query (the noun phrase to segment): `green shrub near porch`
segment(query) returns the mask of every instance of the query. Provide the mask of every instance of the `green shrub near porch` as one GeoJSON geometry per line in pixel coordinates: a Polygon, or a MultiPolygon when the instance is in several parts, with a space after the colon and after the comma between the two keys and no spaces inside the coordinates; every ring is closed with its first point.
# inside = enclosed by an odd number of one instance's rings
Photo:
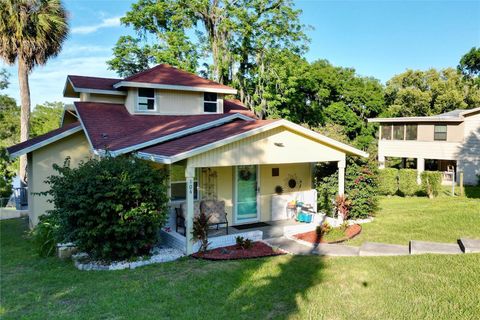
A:
{"type": "Polygon", "coordinates": [[[386,195],[394,195],[397,193],[398,189],[398,172],[399,170],[395,168],[385,168],[379,170],[379,176],[378,180],[379,190],[379,194],[386,195]]]}
{"type": "Polygon", "coordinates": [[[53,165],[58,174],[51,176],[46,181],[50,186],[50,190],[43,194],[52,196],[50,201],[54,203],[55,209],[49,212],[48,222],[58,224],[58,232],[55,236],[58,240],[69,241],[74,241],[80,250],[86,252],[95,259],[110,260],[121,260],[147,254],[156,243],[158,231],[167,218],[168,191],[168,174],[166,170],[153,168],[149,162],[132,157],[107,157],[99,160],[93,159],[82,163],[76,168],[70,168],[68,158],[63,166],[53,165]]]}
{"type": "Polygon", "coordinates": [[[411,196],[415,195],[418,191],[419,187],[417,183],[417,171],[413,169],[400,169],[398,173],[398,186],[400,194],[404,196],[411,196]]]}
{"type": "Polygon", "coordinates": [[[442,186],[441,184],[442,180],[442,173],[438,171],[425,171],[421,173],[422,187],[422,191],[424,192],[431,198],[438,196],[441,190],[442,186]]]}

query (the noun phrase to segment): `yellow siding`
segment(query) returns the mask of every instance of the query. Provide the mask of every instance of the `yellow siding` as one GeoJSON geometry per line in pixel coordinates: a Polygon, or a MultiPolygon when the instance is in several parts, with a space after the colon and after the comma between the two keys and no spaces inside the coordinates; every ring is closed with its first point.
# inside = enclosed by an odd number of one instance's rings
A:
{"type": "Polygon", "coordinates": [[[207,152],[192,157],[188,159],[188,165],[194,167],[202,167],[225,166],[238,165],[282,163],[300,163],[330,161],[338,161],[344,159],[344,153],[300,134],[293,132],[288,129],[283,127],[279,127],[217,148],[207,152]]]}
{"type": "MultiPolygon", "coordinates": [[[[71,157],[71,166],[74,167],[78,165],[80,161],[87,160],[90,156],[89,144],[83,132],[79,132],[34,151],[29,156],[29,163],[30,167],[29,174],[29,191],[35,193],[48,190],[48,185],[44,183],[47,177],[56,174],[51,165],[56,164],[62,165],[66,157],[71,157]]],[[[39,216],[45,214],[46,211],[52,209],[53,205],[47,201],[47,197],[38,195],[34,195],[29,198],[29,202],[30,220],[33,227],[37,224],[39,216]]]]}
{"type": "MultiPolygon", "coordinates": [[[[291,191],[303,191],[311,189],[312,176],[311,175],[311,163],[299,163],[297,164],[281,164],[261,165],[259,168],[259,178],[260,188],[259,199],[260,221],[271,221],[271,197],[275,192],[275,187],[280,184],[285,190],[284,194],[289,194],[286,185],[286,179],[291,175],[295,175],[298,181],[302,181],[301,186],[291,191]],[[279,177],[272,177],[272,168],[279,168],[279,177]]],[[[227,166],[225,167],[212,167],[211,169],[217,173],[217,199],[221,201],[225,201],[225,205],[227,214],[227,218],[230,224],[234,223],[233,211],[234,185],[234,167],[227,166]]],[[[202,181],[199,185],[202,186],[202,181]]]]}
{"type": "Polygon", "coordinates": [[[300,163],[296,164],[260,165],[260,212],[261,214],[260,221],[271,221],[271,199],[273,194],[275,194],[275,187],[278,185],[282,186],[284,190],[284,195],[289,193],[286,183],[290,175],[296,175],[297,181],[301,182],[302,185],[290,191],[303,191],[310,190],[312,187],[311,163],[300,163]],[[272,168],[279,168],[279,176],[275,177],[272,177],[272,168]]]}
{"type": "Polygon", "coordinates": [[[107,103],[111,103],[124,104],[125,102],[126,97],[121,95],[96,94],[90,93],[80,93],[80,101],[98,102],[107,103]]]}
{"type": "MultiPolygon", "coordinates": [[[[137,97],[137,88],[129,88],[127,96],[125,100],[125,105],[130,113],[154,114],[175,115],[182,115],[203,114],[203,92],[197,92],[173,90],[155,90],[155,97],[156,111],[140,112],[136,111],[137,97]]],[[[223,94],[217,94],[218,110],[219,113],[223,113],[223,94]]]]}

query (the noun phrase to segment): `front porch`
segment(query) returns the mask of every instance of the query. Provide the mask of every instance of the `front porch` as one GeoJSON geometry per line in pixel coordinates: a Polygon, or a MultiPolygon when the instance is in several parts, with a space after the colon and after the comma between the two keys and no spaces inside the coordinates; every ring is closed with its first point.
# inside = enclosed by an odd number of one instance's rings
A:
{"type": "MultiPolygon", "coordinates": [[[[302,223],[293,219],[274,221],[266,221],[264,226],[254,226],[243,229],[238,229],[234,226],[228,227],[228,235],[225,227],[217,229],[211,228],[208,234],[210,244],[208,249],[212,249],[236,244],[236,237],[240,236],[254,241],[258,241],[281,237],[314,230],[327,217],[323,214],[316,214],[314,220],[310,223],[302,223]]],[[[175,248],[182,250],[186,250],[186,245],[187,237],[175,231],[168,227],[162,229],[160,235],[163,242],[175,248]]],[[[192,247],[192,252],[197,252],[200,247],[198,243],[194,243],[192,247]]]]}

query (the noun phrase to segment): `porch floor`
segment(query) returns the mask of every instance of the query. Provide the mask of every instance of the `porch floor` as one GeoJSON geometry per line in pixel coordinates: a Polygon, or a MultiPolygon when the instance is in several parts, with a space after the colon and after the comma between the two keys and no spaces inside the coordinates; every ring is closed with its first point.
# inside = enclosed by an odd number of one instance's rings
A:
{"type": "MultiPolygon", "coordinates": [[[[289,220],[265,221],[269,226],[258,227],[254,227],[240,230],[235,228],[234,226],[228,226],[228,234],[235,234],[242,233],[255,230],[259,230],[263,232],[263,239],[277,238],[283,236],[285,226],[304,225],[305,223],[298,222],[292,219],[289,220]]],[[[226,228],[224,227],[218,230],[214,229],[209,230],[209,237],[213,237],[226,235],[226,228]]]]}

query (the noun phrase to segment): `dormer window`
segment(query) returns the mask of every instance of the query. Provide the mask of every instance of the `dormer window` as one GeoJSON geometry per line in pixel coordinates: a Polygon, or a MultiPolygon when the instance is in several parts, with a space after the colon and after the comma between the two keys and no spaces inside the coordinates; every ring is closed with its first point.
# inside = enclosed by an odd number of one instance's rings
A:
{"type": "Polygon", "coordinates": [[[139,88],[138,91],[138,101],[137,110],[140,111],[155,111],[155,90],[150,88],[139,88]]]}
{"type": "Polygon", "coordinates": [[[217,93],[204,92],[204,112],[207,113],[216,113],[218,112],[217,93]]]}

